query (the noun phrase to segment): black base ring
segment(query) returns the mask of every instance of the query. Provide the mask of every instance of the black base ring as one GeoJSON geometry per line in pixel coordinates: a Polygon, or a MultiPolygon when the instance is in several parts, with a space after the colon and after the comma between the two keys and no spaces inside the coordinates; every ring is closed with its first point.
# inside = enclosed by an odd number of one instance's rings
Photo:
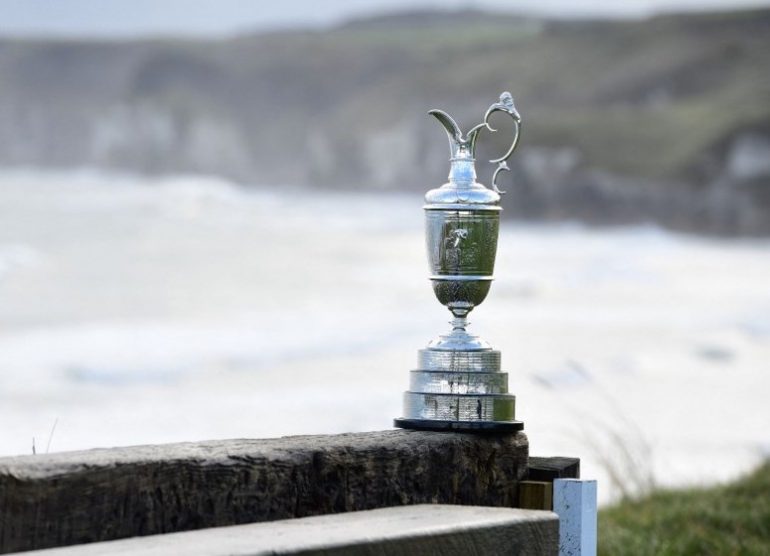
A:
{"type": "Polygon", "coordinates": [[[514,432],[523,430],[525,424],[521,421],[459,421],[416,419],[395,418],[394,421],[394,426],[398,428],[419,430],[438,431],[455,431],[485,433],[514,432]]]}

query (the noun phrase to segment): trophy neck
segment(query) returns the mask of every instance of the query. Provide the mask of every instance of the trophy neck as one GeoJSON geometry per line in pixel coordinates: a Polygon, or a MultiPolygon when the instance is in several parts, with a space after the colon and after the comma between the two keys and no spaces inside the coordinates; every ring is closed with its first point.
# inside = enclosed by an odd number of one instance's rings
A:
{"type": "Polygon", "coordinates": [[[452,331],[448,334],[442,335],[428,344],[428,349],[438,351],[486,351],[492,349],[491,345],[484,340],[475,335],[470,334],[465,330],[469,323],[465,316],[457,316],[451,321],[452,331]]]}
{"type": "Polygon", "coordinates": [[[450,170],[448,178],[450,184],[460,189],[471,188],[476,182],[475,159],[466,157],[459,157],[450,159],[450,170]]]}

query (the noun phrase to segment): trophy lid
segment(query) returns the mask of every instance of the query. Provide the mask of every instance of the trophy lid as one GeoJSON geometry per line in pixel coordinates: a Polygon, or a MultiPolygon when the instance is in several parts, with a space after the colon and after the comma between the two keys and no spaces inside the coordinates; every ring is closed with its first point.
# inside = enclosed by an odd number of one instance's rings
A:
{"type": "Polygon", "coordinates": [[[500,101],[490,106],[485,115],[483,122],[475,126],[465,136],[452,116],[441,110],[430,110],[429,114],[435,117],[447,132],[451,152],[449,182],[440,187],[431,190],[425,195],[426,209],[469,208],[492,210],[502,210],[499,206],[501,194],[506,193],[498,189],[496,181],[500,172],[509,170],[506,161],[511,155],[516,147],[520,131],[521,119],[514,106],[513,99],[510,93],[504,92],[500,97],[500,101]],[[492,177],[492,190],[476,181],[475,162],[475,152],[478,133],[484,129],[492,132],[497,131],[489,125],[488,120],[491,114],[498,111],[505,112],[513,118],[516,128],[513,142],[505,155],[490,162],[499,164],[492,177]]]}

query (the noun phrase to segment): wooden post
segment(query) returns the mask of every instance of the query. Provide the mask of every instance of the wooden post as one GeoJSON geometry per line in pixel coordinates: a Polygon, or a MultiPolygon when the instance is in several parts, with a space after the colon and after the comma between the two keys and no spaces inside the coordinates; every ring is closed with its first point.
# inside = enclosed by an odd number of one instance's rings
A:
{"type": "Polygon", "coordinates": [[[434,503],[513,507],[518,501],[518,483],[527,473],[528,443],[524,433],[484,435],[395,430],[378,432],[255,440],[234,440],[104,449],[44,455],[0,458],[0,553],[220,526],[422,503],[434,503]]]}
{"type": "Polygon", "coordinates": [[[543,510],[552,510],[553,506],[553,483],[546,481],[522,481],[519,486],[519,507],[524,509],[543,510]]]}
{"type": "Polygon", "coordinates": [[[561,478],[579,478],[580,470],[580,458],[556,457],[529,457],[526,479],[519,484],[519,507],[528,509],[553,510],[553,480],[561,478]]]}
{"type": "Polygon", "coordinates": [[[580,478],[580,459],[568,457],[530,457],[528,464],[527,480],[552,482],[556,479],[568,478],[572,478],[576,479],[580,478]]]}

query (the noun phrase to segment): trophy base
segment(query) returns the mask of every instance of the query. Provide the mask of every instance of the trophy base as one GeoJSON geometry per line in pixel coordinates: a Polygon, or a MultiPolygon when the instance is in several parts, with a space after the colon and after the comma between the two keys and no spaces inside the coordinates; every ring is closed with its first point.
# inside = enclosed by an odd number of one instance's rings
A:
{"type": "Polygon", "coordinates": [[[396,418],[394,421],[394,427],[405,429],[421,430],[441,432],[454,431],[471,431],[477,433],[493,433],[516,432],[523,430],[525,424],[521,421],[457,421],[396,418]]]}
{"type": "Polygon", "coordinates": [[[508,392],[508,374],[500,371],[500,352],[495,350],[460,350],[448,351],[430,347],[419,351],[419,368],[410,372],[410,389],[403,394],[403,415],[393,421],[396,427],[408,429],[440,431],[489,432],[515,432],[523,429],[523,423],[515,418],[515,396],[508,392]]]}

